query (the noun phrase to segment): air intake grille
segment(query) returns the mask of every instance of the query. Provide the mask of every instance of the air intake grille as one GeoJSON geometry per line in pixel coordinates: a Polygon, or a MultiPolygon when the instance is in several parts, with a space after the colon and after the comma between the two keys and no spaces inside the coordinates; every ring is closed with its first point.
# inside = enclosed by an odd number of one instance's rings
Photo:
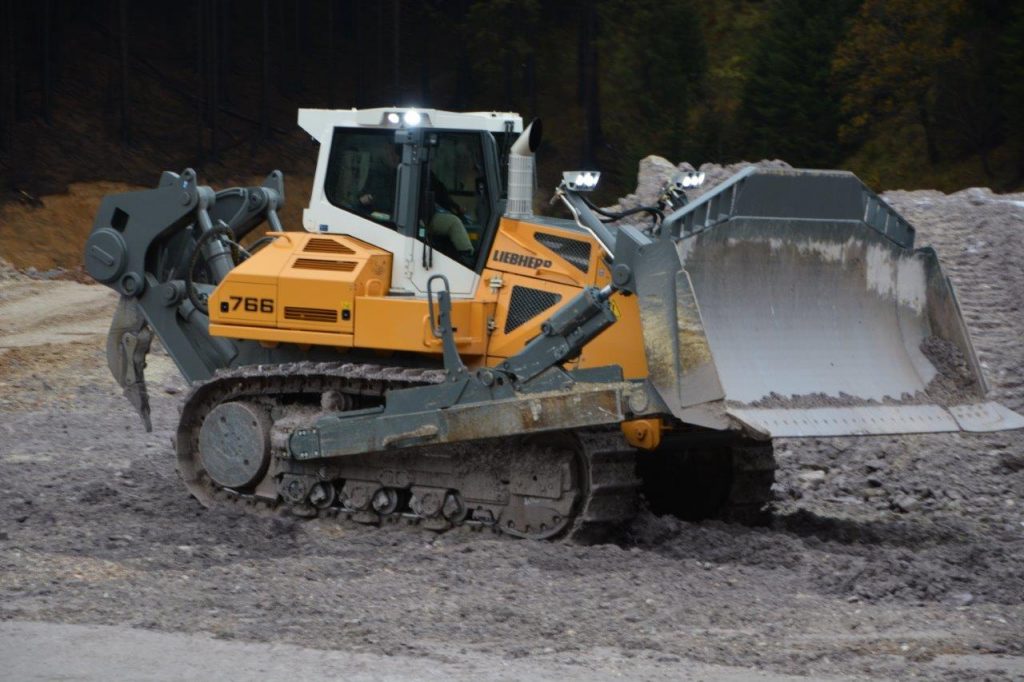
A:
{"type": "Polygon", "coordinates": [[[305,258],[297,258],[292,268],[299,269],[303,269],[324,270],[350,272],[356,268],[357,264],[355,261],[348,261],[328,260],[305,258]]]}
{"type": "Polygon", "coordinates": [[[591,243],[544,233],[536,232],[535,237],[537,242],[557,253],[562,258],[584,273],[588,273],[591,251],[591,243]]]}
{"type": "Polygon", "coordinates": [[[304,252],[313,253],[355,254],[354,250],[332,239],[324,238],[310,238],[303,250],[304,252]]]}
{"type": "Polygon", "coordinates": [[[509,305],[509,309],[504,329],[506,334],[514,330],[539,314],[557,304],[562,298],[560,294],[519,286],[513,286],[509,305]]]}
{"type": "Polygon", "coordinates": [[[294,307],[288,307],[286,306],[284,310],[284,319],[309,322],[328,323],[336,323],[338,318],[338,314],[336,310],[314,308],[294,307]]]}

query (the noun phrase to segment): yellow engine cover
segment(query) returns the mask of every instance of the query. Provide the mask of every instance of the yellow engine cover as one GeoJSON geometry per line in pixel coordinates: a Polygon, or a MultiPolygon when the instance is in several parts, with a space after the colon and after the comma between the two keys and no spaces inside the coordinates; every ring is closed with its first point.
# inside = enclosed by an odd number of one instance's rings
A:
{"type": "Polygon", "coordinates": [[[358,297],[378,297],[387,295],[391,282],[391,253],[349,236],[324,235],[301,232],[287,232],[273,235],[279,237],[231,271],[212,294],[210,301],[211,334],[240,339],[349,347],[353,345],[358,297]]]}
{"type": "MultiPolygon", "coordinates": [[[[426,296],[391,296],[392,253],[346,235],[286,232],[229,273],[210,299],[211,335],[229,338],[345,349],[358,348],[383,352],[408,352],[439,357],[443,348],[430,327],[426,296]]],[[[515,354],[540,333],[542,321],[586,286],[606,286],[611,276],[595,238],[580,232],[547,225],[502,219],[474,298],[452,300],[452,315],[455,343],[463,360],[470,368],[498,364],[515,354]]],[[[636,298],[617,294],[611,301],[620,320],[594,340],[567,365],[568,369],[619,365],[627,378],[642,378],[648,373],[636,298]]]]}

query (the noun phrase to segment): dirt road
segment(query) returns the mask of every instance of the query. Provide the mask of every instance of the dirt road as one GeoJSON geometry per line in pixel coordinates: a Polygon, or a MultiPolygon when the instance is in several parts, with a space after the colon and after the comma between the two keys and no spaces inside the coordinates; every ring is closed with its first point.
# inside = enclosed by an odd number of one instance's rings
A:
{"type": "MultiPolygon", "coordinates": [[[[404,526],[384,529],[208,512],[186,496],[174,470],[170,440],[184,386],[166,355],[152,354],[148,375],[153,396],[154,432],[147,435],[107,374],[102,341],[113,300],[106,289],[67,282],[36,281],[0,271],[0,615],[0,659],[18,662],[19,678],[47,679],[32,638],[47,637],[115,656],[128,645],[156,666],[167,665],[166,651],[187,652],[189,667],[215,676],[229,660],[253,661],[253,669],[313,671],[325,660],[336,676],[436,678],[672,678],[743,679],[756,675],[1020,679],[1024,674],[1024,440],[1020,432],[983,436],[947,435],[781,442],[777,509],[771,527],[757,529],[719,523],[690,524],[644,514],[618,543],[595,546],[521,542],[468,531],[436,535],[404,526]],[[83,629],[33,623],[117,626],[83,629]]],[[[919,244],[934,243],[957,286],[995,397],[1020,412],[1024,399],[1024,196],[996,197],[978,191],[947,196],[932,192],[891,193],[886,197],[919,228],[919,244]]],[[[92,655],[83,679],[107,662],[92,655]]]]}

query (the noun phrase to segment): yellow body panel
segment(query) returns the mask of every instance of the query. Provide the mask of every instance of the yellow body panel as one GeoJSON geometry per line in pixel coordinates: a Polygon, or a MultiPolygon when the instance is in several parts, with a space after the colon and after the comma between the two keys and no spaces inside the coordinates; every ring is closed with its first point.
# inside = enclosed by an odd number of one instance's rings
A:
{"type": "Polygon", "coordinates": [[[352,237],[289,232],[284,233],[255,255],[232,270],[210,297],[211,334],[278,342],[340,346],[351,346],[356,317],[355,301],[358,296],[384,296],[390,287],[391,254],[352,237]],[[299,332],[347,335],[348,341],[324,343],[329,337],[303,335],[299,332]],[[233,328],[240,327],[274,327],[262,336],[257,332],[233,328]]]}
{"type": "Polygon", "coordinates": [[[227,324],[276,328],[278,322],[274,303],[277,297],[277,287],[275,283],[252,282],[240,279],[218,297],[216,291],[210,300],[212,319],[214,310],[217,310],[217,319],[227,324]]]}
{"type": "Polygon", "coordinates": [[[646,378],[648,371],[638,305],[635,297],[616,294],[611,299],[619,320],[586,346],[580,356],[579,368],[599,367],[616,364],[622,367],[625,378],[630,379],[646,378]]]}
{"type": "Polygon", "coordinates": [[[271,347],[280,343],[291,343],[303,346],[327,346],[346,350],[354,346],[353,335],[331,332],[299,331],[288,329],[282,329],[246,326],[233,324],[228,325],[210,323],[210,335],[239,339],[255,340],[260,341],[271,347]]]}
{"type": "MultiPolygon", "coordinates": [[[[493,270],[484,272],[480,289],[488,288],[495,274],[501,277],[494,331],[488,349],[487,364],[493,366],[517,352],[531,339],[540,334],[540,325],[547,316],[586,286],[604,286],[610,282],[610,272],[604,260],[604,253],[597,240],[588,234],[556,227],[503,219],[499,227],[488,264],[493,270]],[[517,286],[556,294],[561,297],[557,303],[543,310],[527,322],[506,333],[507,320],[512,310],[513,289],[517,286]],[[585,260],[577,258],[576,263],[586,262],[585,270],[542,242],[547,240],[545,235],[568,241],[584,243],[589,246],[589,256],[585,260]]],[[[611,299],[619,321],[591,342],[572,366],[581,368],[620,365],[626,378],[642,378],[648,375],[638,308],[635,298],[617,294],[611,299]]]]}
{"type": "Polygon", "coordinates": [[[488,355],[499,359],[503,359],[513,355],[523,348],[528,341],[540,333],[540,324],[561,305],[567,302],[580,291],[581,287],[552,282],[511,273],[502,273],[502,287],[498,289],[494,331],[488,346],[488,355]],[[510,322],[510,317],[515,317],[511,303],[514,293],[517,300],[524,297],[540,298],[532,292],[549,295],[545,303],[551,302],[548,307],[536,306],[530,310],[536,310],[535,316],[507,332],[510,322]]]}
{"type": "MultiPolygon", "coordinates": [[[[441,343],[430,331],[427,303],[424,297],[389,296],[392,254],[350,236],[288,232],[280,237],[233,270],[210,297],[211,334],[272,344],[284,343],[441,355],[441,343]]],[[[604,286],[611,278],[600,244],[586,232],[502,218],[474,299],[454,299],[452,313],[456,342],[464,361],[471,367],[497,364],[520,350],[539,333],[542,321],[586,286],[604,286]]],[[[642,378],[648,375],[638,308],[635,298],[615,294],[611,302],[620,320],[589,344],[569,368],[620,365],[627,378],[642,378]]]]}
{"type": "MultiPolygon", "coordinates": [[[[361,297],[356,299],[360,319],[355,334],[355,347],[437,354],[442,352],[440,339],[434,337],[430,328],[428,307],[426,300],[406,297],[361,297]]],[[[452,304],[452,322],[457,347],[465,362],[470,365],[478,364],[486,352],[487,336],[487,318],[493,314],[494,304],[475,300],[454,300],[452,304]]]]}
{"type": "Polygon", "coordinates": [[[592,283],[599,270],[606,270],[602,262],[603,251],[592,237],[578,233],[571,233],[559,228],[503,218],[499,226],[487,264],[488,268],[557,283],[562,283],[582,287],[592,283]],[[586,270],[581,270],[542,242],[545,234],[590,245],[586,270]]]}

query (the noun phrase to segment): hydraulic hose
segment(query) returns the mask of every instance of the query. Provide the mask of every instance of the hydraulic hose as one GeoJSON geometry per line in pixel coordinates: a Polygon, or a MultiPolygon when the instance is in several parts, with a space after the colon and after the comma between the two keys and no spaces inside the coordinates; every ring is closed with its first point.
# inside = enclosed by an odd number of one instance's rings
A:
{"type": "Polygon", "coordinates": [[[200,296],[195,286],[194,276],[195,270],[202,255],[202,248],[210,240],[217,237],[222,237],[230,244],[232,262],[236,264],[240,261],[241,249],[234,240],[234,234],[230,227],[223,223],[213,227],[202,234],[195,244],[186,275],[186,289],[189,300],[203,314],[209,315],[208,304],[200,296]]]}
{"type": "Polygon", "coordinates": [[[650,213],[654,218],[656,224],[660,223],[664,217],[662,212],[658,207],[648,206],[640,206],[620,212],[611,212],[597,206],[584,196],[580,195],[585,204],[596,213],[612,220],[620,220],[631,215],[639,213],[650,213]]]}

